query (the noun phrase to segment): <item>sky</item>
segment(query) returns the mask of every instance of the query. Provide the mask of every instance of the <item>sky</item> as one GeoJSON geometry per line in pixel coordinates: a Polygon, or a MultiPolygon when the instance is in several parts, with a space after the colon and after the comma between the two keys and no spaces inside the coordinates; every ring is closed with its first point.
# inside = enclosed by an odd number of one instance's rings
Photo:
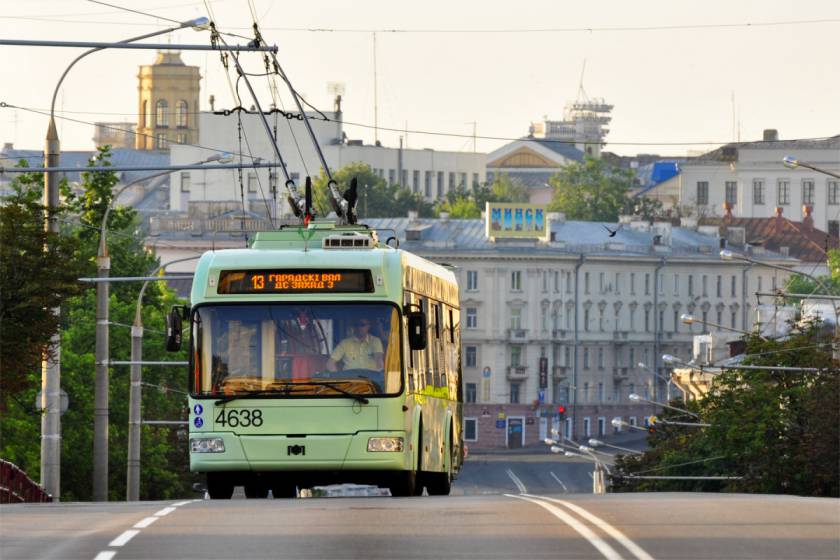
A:
{"type": "MultiPolygon", "coordinates": [[[[298,91],[319,109],[332,110],[329,82],[344,85],[344,120],[370,126],[374,124],[374,30],[379,127],[410,131],[380,131],[378,137],[385,145],[396,146],[403,135],[409,147],[472,151],[475,126],[477,151],[489,152],[528,132],[529,124],[544,117],[561,119],[564,105],[578,96],[582,68],[584,92],[614,105],[606,150],[625,155],[644,153],[681,155],[731,141],[760,139],[764,128],[778,128],[781,139],[826,137],[840,132],[840,0],[705,0],[698,2],[655,0],[581,2],[531,0],[526,2],[427,0],[412,3],[389,0],[310,0],[301,3],[272,0],[107,0],[113,4],[180,21],[210,15],[220,30],[248,35],[253,22],[251,5],[267,41],[279,47],[279,60],[298,91]],[[416,131],[438,132],[462,136],[426,135],[416,131]]],[[[0,38],[19,39],[117,41],[172,26],[168,21],[82,0],[0,0],[0,38]]],[[[0,46],[0,102],[20,108],[0,107],[0,143],[13,142],[16,148],[43,149],[48,117],[22,109],[49,110],[51,95],[61,74],[80,49],[0,46]]],[[[154,62],[154,50],[107,50],[90,55],[71,70],[58,96],[56,114],[86,122],[136,120],[138,66],[154,62]]],[[[217,52],[183,52],[184,62],[202,68],[202,110],[209,109],[208,96],[215,95],[217,109],[236,106],[217,52]]],[[[58,119],[62,149],[93,149],[92,125],[58,119]]],[[[207,45],[210,33],[183,30],[148,41],[207,45]]],[[[373,142],[373,128],[346,125],[348,137],[373,142]]],[[[267,78],[252,78],[263,106],[271,104],[267,78]]],[[[259,72],[263,64],[256,53],[241,58],[249,71],[259,72]]],[[[283,104],[290,108],[292,100],[286,93],[283,104]]]]}

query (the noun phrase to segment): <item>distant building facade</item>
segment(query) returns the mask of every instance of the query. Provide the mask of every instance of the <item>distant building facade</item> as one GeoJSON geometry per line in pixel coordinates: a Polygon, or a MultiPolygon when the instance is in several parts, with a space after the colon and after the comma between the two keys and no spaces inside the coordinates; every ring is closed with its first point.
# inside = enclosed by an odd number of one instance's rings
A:
{"type": "Polygon", "coordinates": [[[132,122],[96,122],[94,125],[94,134],[93,139],[94,145],[98,148],[108,145],[113,149],[133,149],[135,145],[135,135],[136,123],[132,122]]]}
{"type": "Polygon", "coordinates": [[[549,184],[549,179],[569,163],[581,162],[585,154],[570,143],[536,138],[532,136],[522,138],[500,147],[487,155],[487,174],[490,181],[503,175],[528,187],[530,202],[534,204],[548,204],[553,198],[553,189],[549,184]]]}
{"type": "Polygon", "coordinates": [[[168,150],[171,144],[197,143],[199,135],[198,116],[199,110],[200,75],[198,66],[186,66],[177,51],[160,51],[154,64],[140,66],[138,74],[138,120],[135,139],[135,148],[141,150],[168,150]]]}
{"type": "Polygon", "coordinates": [[[698,157],[685,159],[679,163],[679,173],[669,179],[640,190],[637,195],[660,200],[666,209],[677,207],[696,216],[722,216],[728,212],[737,218],[771,218],[779,214],[791,220],[799,222],[810,216],[816,229],[822,230],[835,237],[840,236],[840,180],[805,168],[789,169],[783,165],[783,158],[789,155],[836,174],[840,172],[840,135],[821,140],[779,140],[776,130],[767,130],[761,142],[730,144],[698,157]]]}

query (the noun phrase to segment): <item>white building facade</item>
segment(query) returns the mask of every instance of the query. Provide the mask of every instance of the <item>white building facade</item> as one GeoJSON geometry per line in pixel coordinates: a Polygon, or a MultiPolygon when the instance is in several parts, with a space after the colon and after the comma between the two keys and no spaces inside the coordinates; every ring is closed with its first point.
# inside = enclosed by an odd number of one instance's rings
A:
{"type": "MultiPolygon", "coordinates": [[[[353,162],[365,162],[381,177],[391,184],[401,184],[420,194],[428,201],[440,200],[451,190],[486,181],[486,153],[444,152],[427,149],[406,149],[366,145],[345,139],[340,122],[341,113],[326,113],[328,122],[312,114],[311,126],[329,167],[334,170],[353,162]]],[[[211,171],[193,170],[173,173],[170,183],[170,210],[187,211],[191,202],[237,201],[247,210],[262,212],[268,203],[272,208],[273,215],[286,216],[291,214],[286,203],[285,178],[279,168],[243,169],[241,184],[238,171],[211,171]],[[275,205],[274,188],[277,192],[275,205]]],[[[245,113],[225,115],[205,112],[199,115],[199,146],[171,145],[172,165],[198,163],[218,154],[228,153],[234,155],[234,161],[247,163],[257,158],[264,163],[278,161],[270,140],[258,115],[245,113]]],[[[321,163],[302,121],[272,114],[267,117],[272,131],[277,133],[277,143],[290,175],[301,190],[306,176],[317,177],[321,168],[321,163]]]]}

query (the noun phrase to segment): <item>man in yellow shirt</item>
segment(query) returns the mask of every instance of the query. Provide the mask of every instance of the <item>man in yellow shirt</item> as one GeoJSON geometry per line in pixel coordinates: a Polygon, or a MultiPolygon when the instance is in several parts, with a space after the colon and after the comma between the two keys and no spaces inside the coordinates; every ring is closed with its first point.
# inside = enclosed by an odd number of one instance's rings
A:
{"type": "Polygon", "coordinates": [[[383,370],[384,366],[383,347],[380,339],[369,334],[371,324],[369,319],[359,319],[353,324],[354,335],[343,340],[337,345],[326,364],[328,370],[333,372],[338,371],[338,361],[343,362],[343,370],[363,369],[372,370],[383,370]]]}

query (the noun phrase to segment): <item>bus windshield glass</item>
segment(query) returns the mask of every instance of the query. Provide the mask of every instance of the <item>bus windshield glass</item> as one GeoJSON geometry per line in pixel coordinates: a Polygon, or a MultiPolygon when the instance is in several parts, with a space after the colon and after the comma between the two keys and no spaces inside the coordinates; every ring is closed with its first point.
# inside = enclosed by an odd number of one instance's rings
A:
{"type": "Polygon", "coordinates": [[[241,304],[198,307],[193,320],[194,364],[190,391],[197,396],[244,395],[251,393],[281,397],[397,394],[401,391],[400,322],[397,307],[391,304],[329,304],[296,302],[285,304],[241,304]]]}

